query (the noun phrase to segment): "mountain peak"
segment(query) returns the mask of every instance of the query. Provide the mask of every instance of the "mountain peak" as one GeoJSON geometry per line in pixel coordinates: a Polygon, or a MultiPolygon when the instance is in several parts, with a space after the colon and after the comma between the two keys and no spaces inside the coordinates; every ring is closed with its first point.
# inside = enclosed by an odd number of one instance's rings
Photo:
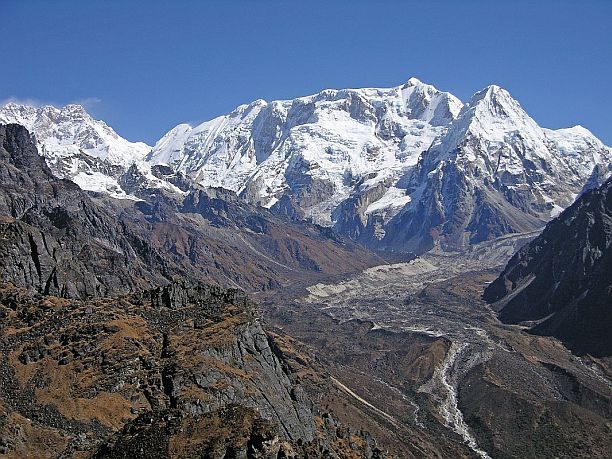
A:
{"type": "Polygon", "coordinates": [[[59,110],[63,113],[71,114],[81,116],[85,116],[90,117],[89,113],[86,110],[82,105],[78,104],[68,104],[63,107],[59,110]]]}
{"type": "Polygon", "coordinates": [[[2,105],[1,109],[4,110],[18,110],[23,108],[27,106],[27,105],[22,104],[15,101],[11,100],[2,105]]]}
{"type": "Polygon", "coordinates": [[[17,123],[26,127],[36,138],[54,172],[57,176],[74,178],[76,160],[69,158],[78,158],[83,154],[101,159],[108,159],[111,164],[128,165],[136,161],[141,161],[151,148],[142,142],[133,143],[118,136],[116,132],[102,121],[94,120],[82,104],[68,104],[62,107],[57,107],[50,105],[39,106],[9,102],[0,108],[0,123],[17,123]]]}
{"type": "Polygon", "coordinates": [[[13,123],[21,124],[30,130],[32,129],[32,125],[37,113],[37,109],[32,106],[13,101],[11,101],[0,107],[0,122],[8,124],[13,123]]]}
{"type": "Polygon", "coordinates": [[[424,84],[422,81],[415,77],[410,77],[404,85],[404,87],[408,87],[424,85],[424,84]]]}
{"type": "Polygon", "coordinates": [[[34,130],[35,124],[40,124],[43,119],[66,122],[93,122],[93,120],[82,105],[76,104],[68,104],[60,108],[52,105],[45,105],[39,106],[32,104],[22,103],[11,101],[0,107],[0,121],[5,122],[15,122],[24,125],[30,130],[34,130]]]}
{"type": "Polygon", "coordinates": [[[493,84],[488,86],[474,94],[464,106],[456,120],[453,121],[446,135],[436,141],[436,150],[441,154],[439,158],[459,152],[458,146],[465,144],[467,139],[472,139],[476,142],[472,147],[481,154],[490,155],[497,155],[500,148],[506,148],[511,144],[516,146],[517,151],[529,150],[533,154],[542,154],[547,155],[546,138],[545,133],[520,105],[505,89],[493,84]]]}
{"type": "Polygon", "coordinates": [[[485,106],[496,114],[509,116],[506,110],[501,110],[505,107],[514,111],[518,109],[522,110],[518,102],[512,97],[508,91],[497,85],[492,84],[474,94],[467,104],[468,107],[485,106]]]}
{"type": "Polygon", "coordinates": [[[462,105],[461,101],[451,94],[447,92],[442,92],[432,85],[424,83],[412,76],[400,89],[405,103],[407,113],[414,119],[420,119],[429,123],[434,126],[440,126],[445,125],[457,117],[461,109],[462,105]]]}
{"type": "Polygon", "coordinates": [[[494,94],[498,93],[503,92],[507,93],[507,91],[501,87],[495,84],[490,84],[484,88],[484,92],[485,91],[490,94],[494,94]]]}
{"type": "Polygon", "coordinates": [[[527,129],[534,136],[540,129],[508,91],[497,85],[489,85],[472,96],[463,109],[458,118],[457,122],[466,128],[475,127],[481,129],[490,134],[494,131],[501,133],[527,129]]]}

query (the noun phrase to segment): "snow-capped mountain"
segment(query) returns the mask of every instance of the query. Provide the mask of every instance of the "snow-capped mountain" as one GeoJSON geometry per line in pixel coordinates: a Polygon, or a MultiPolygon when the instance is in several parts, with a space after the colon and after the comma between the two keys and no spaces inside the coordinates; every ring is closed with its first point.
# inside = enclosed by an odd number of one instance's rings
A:
{"type": "MultiPolygon", "coordinates": [[[[414,164],[435,138],[444,133],[448,124],[456,117],[463,105],[458,99],[412,78],[405,85],[388,89],[366,89],[326,90],[314,95],[290,100],[268,102],[261,100],[239,107],[231,113],[195,127],[180,125],[169,132],[156,144],[147,160],[153,164],[164,163],[174,166],[204,185],[227,188],[243,195],[250,201],[270,207],[284,196],[291,196],[302,210],[318,224],[332,225],[332,211],[359,187],[376,186],[378,182],[393,183],[414,164]]],[[[391,200],[391,207],[402,208],[398,203],[407,197],[398,196],[399,200],[391,200]]]]}
{"type": "Polygon", "coordinates": [[[231,113],[195,127],[180,125],[169,132],[155,146],[146,161],[172,165],[204,185],[228,188],[255,202],[295,217],[306,217],[365,243],[383,248],[422,251],[439,244],[448,249],[462,249],[470,243],[512,232],[537,229],[572,203],[590,177],[596,176],[598,182],[609,174],[612,155],[607,147],[581,126],[553,131],[540,127],[505,90],[493,85],[475,94],[465,106],[455,97],[412,78],[403,86],[385,89],[326,90],[311,96],[285,101],[266,102],[261,100],[239,107],[231,113]]]}
{"type": "MultiPolygon", "coordinates": [[[[592,175],[598,174],[604,177],[610,174],[612,152],[587,130],[579,126],[555,131],[541,128],[506,91],[496,86],[491,86],[474,95],[443,135],[437,138],[406,177],[406,192],[413,198],[392,221],[383,226],[380,246],[420,251],[427,250],[439,244],[446,249],[464,249],[470,244],[508,233],[535,230],[572,203],[592,175]]],[[[369,220],[368,224],[373,226],[377,223],[369,220]]]]}
{"type": "Polygon", "coordinates": [[[33,108],[10,103],[0,110],[0,122],[19,122],[34,132],[45,158],[56,175],[71,178],[84,189],[107,192],[116,197],[130,197],[128,166],[135,163],[147,181],[147,187],[164,187],[178,192],[182,191],[151,173],[154,165],[166,165],[204,186],[227,188],[239,194],[245,199],[297,219],[309,219],[370,246],[383,249],[425,251],[438,246],[446,250],[464,249],[470,244],[509,233],[536,230],[570,204],[585,189],[599,185],[612,171],[612,151],[581,126],[556,130],[541,128],[506,91],[494,85],[476,93],[465,105],[454,96],[411,77],[406,84],[391,88],[328,90],[310,96],[270,102],[259,100],[197,126],[180,124],[161,138],[152,149],[143,143],[129,143],[101,121],[94,121],[81,107],[70,105],[58,110],[52,107],[33,108]]]}
{"type": "Polygon", "coordinates": [[[125,194],[117,182],[117,177],[132,163],[141,162],[152,148],[142,142],[133,143],[117,135],[115,131],[102,121],[94,120],[81,105],[72,104],[59,108],[51,106],[35,107],[11,102],[0,108],[0,123],[17,123],[24,126],[35,135],[39,150],[56,176],[63,178],[69,178],[85,190],[108,192],[115,197],[125,197],[125,194]]]}

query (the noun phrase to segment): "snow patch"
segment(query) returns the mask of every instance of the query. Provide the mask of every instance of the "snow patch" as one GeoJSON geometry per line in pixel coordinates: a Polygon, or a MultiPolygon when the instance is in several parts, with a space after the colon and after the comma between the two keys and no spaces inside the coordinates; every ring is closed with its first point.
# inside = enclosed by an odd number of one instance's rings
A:
{"type": "Polygon", "coordinates": [[[372,203],[368,206],[365,212],[367,214],[378,212],[388,208],[393,209],[402,208],[411,201],[410,196],[406,194],[406,190],[399,189],[391,186],[389,189],[379,200],[372,203]]]}
{"type": "Polygon", "coordinates": [[[124,190],[121,188],[116,180],[99,172],[87,173],[81,172],[72,177],[72,181],[78,185],[81,189],[89,191],[106,193],[115,198],[122,199],[127,199],[136,201],[140,201],[142,200],[132,195],[126,194],[124,190]]]}

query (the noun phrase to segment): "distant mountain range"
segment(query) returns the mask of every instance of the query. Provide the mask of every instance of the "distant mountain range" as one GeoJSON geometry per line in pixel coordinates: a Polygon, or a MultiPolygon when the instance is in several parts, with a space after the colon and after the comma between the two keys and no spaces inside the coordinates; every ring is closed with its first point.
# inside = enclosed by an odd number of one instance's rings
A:
{"type": "Polygon", "coordinates": [[[153,165],[167,165],[202,186],[226,188],[247,200],[295,219],[307,219],[375,249],[421,252],[431,249],[462,250],[475,243],[509,233],[537,230],[574,201],[584,188],[600,185],[612,169],[612,151],[583,127],[555,130],[541,128],[506,91],[494,84],[478,92],[465,104],[455,97],[411,77],[406,84],[392,88],[329,90],[292,100],[267,102],[262,100],[238,107],[231,113],[193,127],[185,124],[173,128],[152,147],[123,139],[103,122],[94,120],[78,105],[36,108],[9,103],[0,110],[0,123],[20,122],[35,134],[40,150],[55,175],[72,179],[83,189],[105,192],[115,197],[136,199],[121,178],[133,163],[152,185],[174,190],[172,185],[151,173],[153,165]]]}

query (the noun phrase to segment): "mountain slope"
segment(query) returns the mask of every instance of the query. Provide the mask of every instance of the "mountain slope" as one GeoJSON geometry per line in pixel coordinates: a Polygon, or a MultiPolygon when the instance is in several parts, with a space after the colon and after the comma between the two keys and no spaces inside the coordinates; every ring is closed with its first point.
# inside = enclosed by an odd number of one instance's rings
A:
{"type": "Polygon", "coordinates": [[[519,251],[510,261],[497,280],[485,290],[485,300],[495,303],[501,320],[508,323],[528,323],[534,333],[555,336],[563,341],[572,349],[581,354],[586,353],[600,357],[612,356],[612,338],[610,334],[612,327],[612,231],[612,178],[600,187],[587,192],[557,218],[549,223],[541,235],[519,251]]]}
{"type": "Polygon", "coordinates": [[[124,291],[143,287],[147,285],[167,282],[169,264],[138,234],[129,230],[116,216],[89,196],[71,181],[54,177],[43,158],[39,156],[32,138],[23,126],[13,124],[0,126],[0,232],[3,242],[0,248],[0,270],[3,280],[35,289],[41,293],[74,297],[104,295],[111,291],[124,291]]]}
{"type": "Polygon", "coordinates": [[[313,405],[288,370],[282,354],[264,331],[252,303],[240,291],[176,281],[164,287],[119,297],[82,301],[68,300],[51,296],[30,296],[23,290],[0,282],[0,453],[9,457],[161,457],[277,457],[320,457],[326,450],[345,457],[361,457],[367,452],[384,457],[371,439],[356,431],[327,426],[313,411],[313,405]],[[352,435],[353,443],[343,442],[340,435],[352,435]]]}
{"type": "Polygon", "coordinates": [[[126,189],[139,196],[136,201],[114,199],[105,194],[86,193],[69,180],[55,178],[39,154],[27,130],[19,125],[0,125],[0,234],[4,242],[0,247],[0,272],[4,280],[47,294],[73,297],[106,296],[167,283],[175,276],[211,282],[230,287],[238,286],[250,291],[260,291],[326,275],[353,272],[380,261],[376,255],[354,244],[331,238],[328,230],[312,225],[290,222],[276,217],[267,210],[251,206],[228,191],[205,189],[191,184],[183,177],[161,167],[152,169],[157,183],[133,166],[118,179],[126,189]],[[159,187],[160,182],[173,188],[159,187]]]}

